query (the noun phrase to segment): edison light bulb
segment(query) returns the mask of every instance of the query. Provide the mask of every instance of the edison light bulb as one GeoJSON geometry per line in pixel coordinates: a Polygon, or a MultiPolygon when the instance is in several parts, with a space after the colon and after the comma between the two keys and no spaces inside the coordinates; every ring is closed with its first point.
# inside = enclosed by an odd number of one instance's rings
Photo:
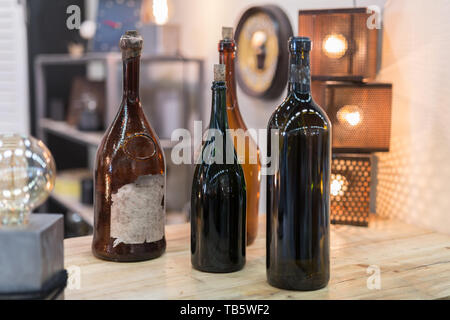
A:
{"type": "Polygon", "coordinates": [[[324,52],[328,57],[337,59],[343,57],[347,51],[348,45],[347,39],[341,34],[331,34],[326,37],[323,42],[323,48],[324,52]]]}
{"type": "Polygon", "coordinates": [[[12,226],[26,224],[31,211],[45,201],[52,190],[54,186],[56,173],[55,162],[50,152],[43,142],[30,136],[25,136],[17,134],[0,134],[0,226],[10,225],[12,226]]]}
{"type": "Polygon", "coordinates": [[[337,117],[340,122],[344,124],[349,125],[352,127],[358,126],[362,121],[362,112],[360,108],[358,106],[354,105],[346,105],[339,109],[337,113],[337,117]]]}

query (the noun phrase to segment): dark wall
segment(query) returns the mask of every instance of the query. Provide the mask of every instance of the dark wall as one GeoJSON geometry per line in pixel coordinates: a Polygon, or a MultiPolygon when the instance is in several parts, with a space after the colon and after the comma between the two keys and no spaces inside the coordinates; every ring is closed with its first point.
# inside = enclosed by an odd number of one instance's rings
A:
{"type": "MultiPolygon", "coordinates": [[[[34,60],[38,54],[49,53],[68,53],[68,44],[72,42],[82,42],[77,29],[69,30],[66,25],[66,21],[69,16],[66,12],[68,5],[78,5],[81,10],[81,21],[83,21],[84,5],[84,0],[29,0],[26,2],[27,8],[27,23],[30,101],[30,108],[31,134],[35,136],[37,123],[36,114],[35,87],[34,78],[34,60]]],[[[72,81],[75,76],[85,74],[85,66],[53,66],[46,68],[47,104],[47,112],[49,103],[53,99],[59,99],[62,103],[62,108],[67,109],[69,95],[72,81]]],[[[59,170],[74,167],[85,167],[86,155],[85,147],[49,135],[47,143],[54,156],[59,170]]]]}

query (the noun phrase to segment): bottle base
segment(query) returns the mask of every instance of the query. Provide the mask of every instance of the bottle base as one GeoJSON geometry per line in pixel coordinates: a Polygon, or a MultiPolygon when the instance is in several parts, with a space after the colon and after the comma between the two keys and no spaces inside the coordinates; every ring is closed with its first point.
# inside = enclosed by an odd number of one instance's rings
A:
{"type": "Polygon", "coordinates": [[[267,277],[267,282],[272,286],[281,289],[293,291],[312,291],[319,290],[326,287],[328,284],[328,280],[314,281],[310,281],[301,280],[296,282],[291,279],[280,279],[276,280],[269,277],[267,277]]]}
{"type": "Polygon", "coordinates": [[[224,268],[220,268],[208,266],[202,266],[196,265],[193,263],[192,262],[192,266],[195,270],[203,272],[212,273],[231,273],[239,271],[243,269],[245,265],[245,264],[229,267],[224,268]]]}
{"type": "Polygon", "coordinates": [[[249,246],[253,244],[256,239],[256,235],[247,235],[247,241],[246,246],[249,246]]]}
{"type": "Polygon", "coordinates": [[[161,256],[165,253],[166,247],[166,243],[165,238],[160,240],[152,243],[137,244],[133,244],[125,245],[121,244],[114,248],[107,246],[106,247],[107,250],[99,250],[97,245],[92,245],[92,254],[97,258],[108,261],[117,262],[137,262],[150,260],[155,259],[161,256]]]}
{"type": "Polygon", "coordinates": [[[139,262],[151,260],[155,259],[161,256],[165,253],[165,251],[159,252],[155,254],[156,253],[147,256],[131,257],[121,257],[105,255],[92,251],[93,255],[97,258],[102,260],[114,262],[139,262]]]}

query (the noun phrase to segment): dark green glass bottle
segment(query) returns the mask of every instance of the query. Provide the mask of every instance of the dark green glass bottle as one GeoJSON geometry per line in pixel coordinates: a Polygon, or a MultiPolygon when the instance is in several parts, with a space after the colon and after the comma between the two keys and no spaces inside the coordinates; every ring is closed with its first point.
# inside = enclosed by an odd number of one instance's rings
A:
{"type": "Polygon", "coordinates": [[[191,260],[194,268],[205,272],[232,272],[242,269],[245,263],[246,241],[246,194],[244,174],[236,154],[228,129],[226,105],[225,65],[215,65],[214,80],[212,87],[212,107],[210,124],[206,142],[202,145],[201,163],[196,166],[193,179],[191,201],[191,260]]]}
{"type": "Polygon", "coordinates": [[[271,140],[270,129],[279,129],[278,154],[278,167],[273,175],[267,175],[267,277],[270,284],[280,288],[294,290],[315,290],[326,286],[329,280],[329,225],[330,191],[331,141],[331,124],[326,114],[312,99],[310,88],[310,73],[309,52],[311,48],[311,42],[308,38],[292,37],[289,41],[290,63],[288,95],[269,120],[268,150],[271,151],[271,140]]]}

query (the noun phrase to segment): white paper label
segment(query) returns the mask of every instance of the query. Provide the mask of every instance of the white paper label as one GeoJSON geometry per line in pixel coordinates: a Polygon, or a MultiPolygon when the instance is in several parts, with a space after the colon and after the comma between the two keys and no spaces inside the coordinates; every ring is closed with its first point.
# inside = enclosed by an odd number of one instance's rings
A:
{"type": "Polygon", "coordinates": [[[164,235],[165,215],[164,204],[162,203],[164,195],[164,186],[165,180],[163,175],[148,175],[141,176],[134,182],[123,186],[112,196],[111,219],[111,238],[116,238],[113,245],[114,247],[121,243],[128,244],[140,244],[146,242],[154,242],[162,239],[164,235]]]}

